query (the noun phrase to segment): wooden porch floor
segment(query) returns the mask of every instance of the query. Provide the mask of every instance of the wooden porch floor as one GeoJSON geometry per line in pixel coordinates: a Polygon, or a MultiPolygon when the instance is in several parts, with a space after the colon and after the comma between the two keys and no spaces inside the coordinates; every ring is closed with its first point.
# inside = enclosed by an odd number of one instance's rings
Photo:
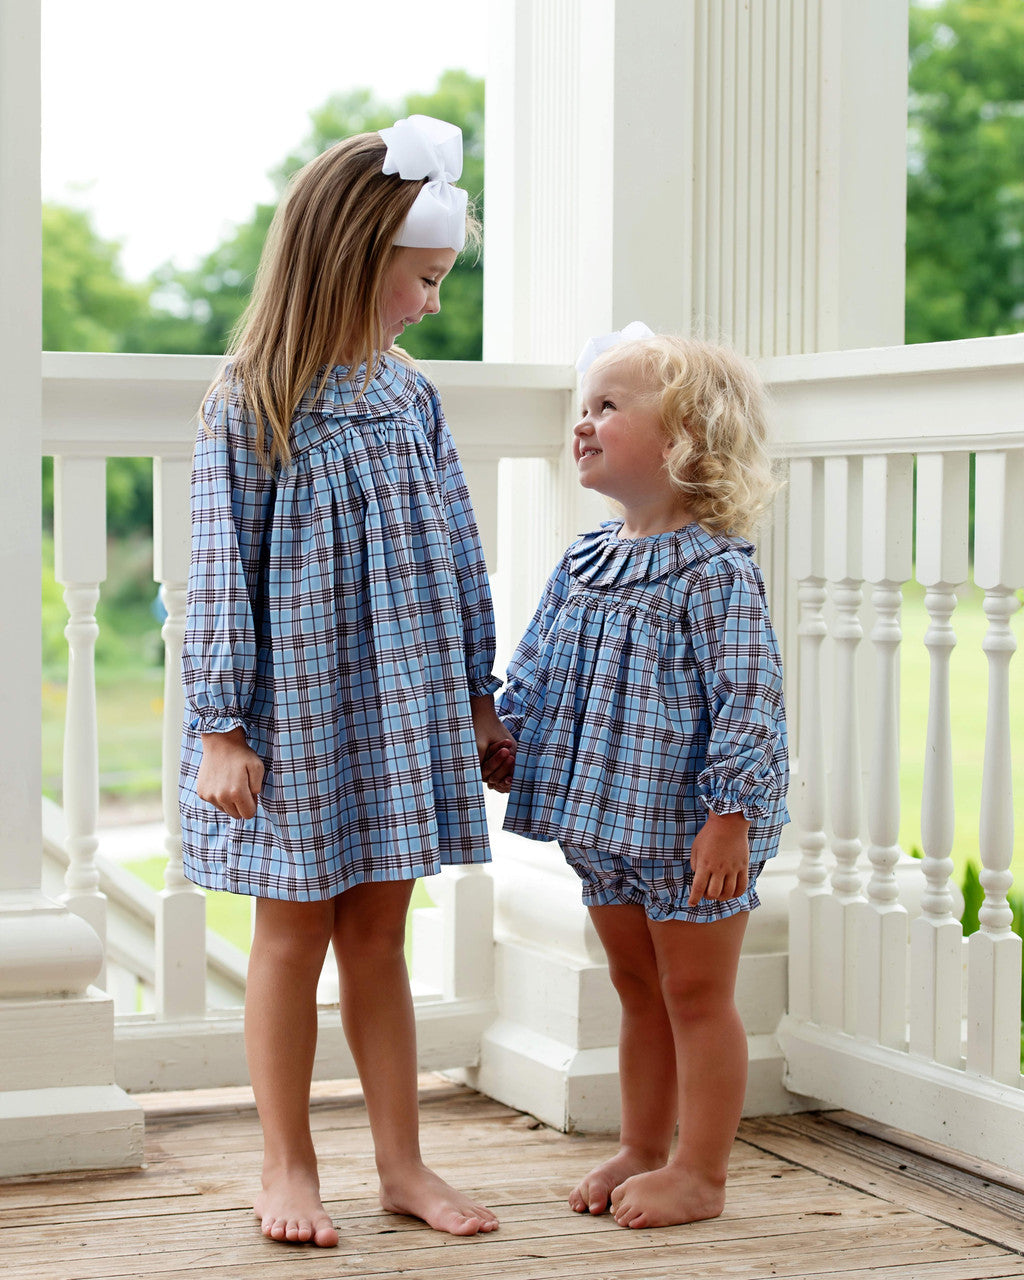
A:
{"type": "Polygon", "coordinates": [[[715,1221],[656,1231],[624,1231],[608,1217],[576,1216],[564,1202],[574,1179],[611,1149],[610,1138],[559,1134],[510,1109],[432,1075],[422,1080],[423,1146],[429,1160],[456,1183],[498,1211],[503,1226],[492,1235],[463,1240],[435,1234],[416,1221],[380,1212],[361,1096],[350,1083],[316,1085],[313,1116],[327,1201],[342,1240],[334,1251],[264,1241],[249,1209],[260,1149],[258,1125],[248,1090],[148,1096],[145,1170],[42,1177],[0,1183],[0,1272],[6,1280],[111,1280],[134,1276],[164,1280],[251,1280],[262,1276],[293,1280],[408,1277],[412,1280],[561,1280],[682,1280],[840,1277],[844,1280],[977,1280],[1024,1275],[1024,1185],[981,1166],[954,1165],[942,1149],[909,1140],[840,1111],[744,1121],[734,1150],[727,1212],[715,1221]]]}

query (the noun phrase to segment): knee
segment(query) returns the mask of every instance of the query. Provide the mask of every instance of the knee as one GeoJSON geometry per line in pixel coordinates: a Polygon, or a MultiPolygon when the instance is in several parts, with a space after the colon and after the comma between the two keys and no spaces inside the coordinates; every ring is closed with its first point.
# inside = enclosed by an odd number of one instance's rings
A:
{"type": "Polygon", "coordinates": [[[688,974],[662,973],[660,977],[660,988],[662,999],[673,1021],[693,1023],[719,1018],[730,1014],[735,1008],[732,989],[713,979],[700,979],[688,974]]]}
{"type": "Polygon", "coordinates": [[[333,923],[333,910],[330,903],[305,903],[269,904],[264,900],[257,901],[252,947],[252,953],[264,961],[280,969],[320,971],[330,942],[333,923]]]}
{"type": "Polygon", "coordinates": [[[383,964],[400,958],[404,961],[406,933],[405,922],[397,923],[368,920],[336,930],[332,941],[340,964],[358,963],[383,964]]]}
{"type": "Polygon", "coordinates": [[[622,1004],[629,1007],[645,1004],[653,1000],[661,1001],[663,998],[656,966],[609,961],[609,976],[622,1004]]]}

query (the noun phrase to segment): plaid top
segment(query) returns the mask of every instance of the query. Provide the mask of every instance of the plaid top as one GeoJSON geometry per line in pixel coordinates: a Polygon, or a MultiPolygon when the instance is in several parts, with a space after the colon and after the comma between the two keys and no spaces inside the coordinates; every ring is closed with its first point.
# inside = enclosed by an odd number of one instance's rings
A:
{"type": "Polygon", "coordinates": [[[251,450],[252,429],[234,391],[208,402],[204,415],[215,433],[200,428],[192,477],[193,544],[183,665],[186,700],[181,796],[185,872],[206,887],[266,897],[311,900],[329,898],[362,881],[407,879],[438,872],[443,864],[486,861],[489,857],[479,760],[470,715],[469,695],[493,692],[494,624],[486,570],[463,473],[434,388],[420,373],[388,359],[363,394],[332,369],[322,390],[307,393],[295,413],[290,467],[271,477],[251,450]],[[202,732],[225,731],[240,724],[267,770],[255,819],[233,820],[195,795],[202,732]]]}
{"type": "Polygon", "coordinates": [[[619,540],[620,521],[611,521],[572,544],[547,584],[533,621],[513,656],[498,711],[520,744],[504,826],[523,835],[634,858],[685,856],[708,813],[741,810],[750,821],[751,863],[773,856],[785,814],[788,762],[779,647],[768,616],[762,579],[748,543],[708,533],[697,524],[648,538],[619,540]]]}

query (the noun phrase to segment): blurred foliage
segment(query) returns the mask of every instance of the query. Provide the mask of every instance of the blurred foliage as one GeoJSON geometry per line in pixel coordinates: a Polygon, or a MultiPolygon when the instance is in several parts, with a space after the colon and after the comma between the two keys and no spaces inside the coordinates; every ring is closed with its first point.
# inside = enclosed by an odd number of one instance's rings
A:
{"type": "MultiPolygon", "coordinates": [[[[276,205],[258,204],[249,220],[241,225],[190,272],[164,267],[152,277],[154,309],[140,317],[126,332],[126,349],[175,353],[219,353],[224,350],[233,327],[248,300],[264,241],[276,205]]],[[[434,93],[409,95],[399,108],[379,102],[368,90],[358,89],[333,96],[311,114],[311,130],[301,144],[270,172],[279,196],[297,170],[336,141],[353,134],[387,127],[400,117],[419,112],[452,121],[463,129],[464,167],[461,182],[482,213],[484,82],[459,69],[443,72],[434,93]]],[[[441,314],[405,334],[404,345],[414,357],[437,359],[480,359],[482,348],[482,266],[472,250],[444,282],[441,314]]]]}
{"type": "Polygon", "coordinates": [[[1019,0],[944,0],[937,4],[912,3],[910,33],[906,341],[936,341],[1014,332],[1024,328],[1024,4],[1019,0]]]}
{"type": "Polygon", "coordinates": [[[150,311],[150,286],[130,283],[123,278],[118,258],[120,245],[101,239],[92,226],[91,216],[85,211],[50,204],[42,207],[43,290],[43,350],[111,352],[132,349],[125,345],[127,333],[150,311]]]}

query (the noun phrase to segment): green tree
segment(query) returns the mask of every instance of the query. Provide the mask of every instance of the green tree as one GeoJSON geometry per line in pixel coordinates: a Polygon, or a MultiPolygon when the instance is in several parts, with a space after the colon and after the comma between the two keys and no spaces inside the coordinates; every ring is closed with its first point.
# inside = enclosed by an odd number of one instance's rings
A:
{"type": "MultiPolygon", "coordinates": [[[[242,225],[190,272],[163,271],[154,276],[154,299],[160,308],[142,320],[129,336],[133,349],[185,353],[219,353],[225,348],[230,332],[248,299],[275,204],[260,204],[242,225]]],[[[427,114],[452,121],[464,130],[464,168],[460,184],[465,187],[482,215],[484,82],[458,69],[443,73],[433,93],[409,95],[399,108],[380,102],[365,88],[335,95],[311,113],[311,129],[304,141],[271,172],[279,196],[294,172],[333,143],[354,133],[376,131],[411,113],[427,114]]],[[[479,359],[482,351],[482,268],[475,250],[469,250],[442,289],[442,313],[404,335],[403,343],[410,354],[422,358],[479,359]]]]}
{"type": "Polygon", "coordinates": [[[943,0],[938,4],[915,3],[911,8],[907,271],[907,342],[935,341],[1018,331],[1024,324],[1024,7],[1019,0],[943,0]]]}
{"type": "Polygon", "coordinates": [[[43,349],[58,351],[99,351],[108,352],[124,350],[125,335],[149,309],[149,287],[128,282],[121,273],[118,243],[103,240],[95,231],[89,212],[56,204],[44,204],[42,212],[43,292],[43,349]]]}
{"type": "MultiPolygon", "coordinates": [[[[130,335],[150,313],[150,287],[126,281],[119,262],[120,245],[99,237],[88,212],[56,204],[44,204],[42,212],[42,272],[43,350],[111,352],[132,350],[130,335]]],[[[152,464],[149,459],[114,458],[108,461],[107,504],[108,530],[113,536],[127,533],[150,524],[152,507],[152,464]]],[[[46,524],[50,523],[53,495],[52,460],[43,461],[43,507],[46,524]]]]}

